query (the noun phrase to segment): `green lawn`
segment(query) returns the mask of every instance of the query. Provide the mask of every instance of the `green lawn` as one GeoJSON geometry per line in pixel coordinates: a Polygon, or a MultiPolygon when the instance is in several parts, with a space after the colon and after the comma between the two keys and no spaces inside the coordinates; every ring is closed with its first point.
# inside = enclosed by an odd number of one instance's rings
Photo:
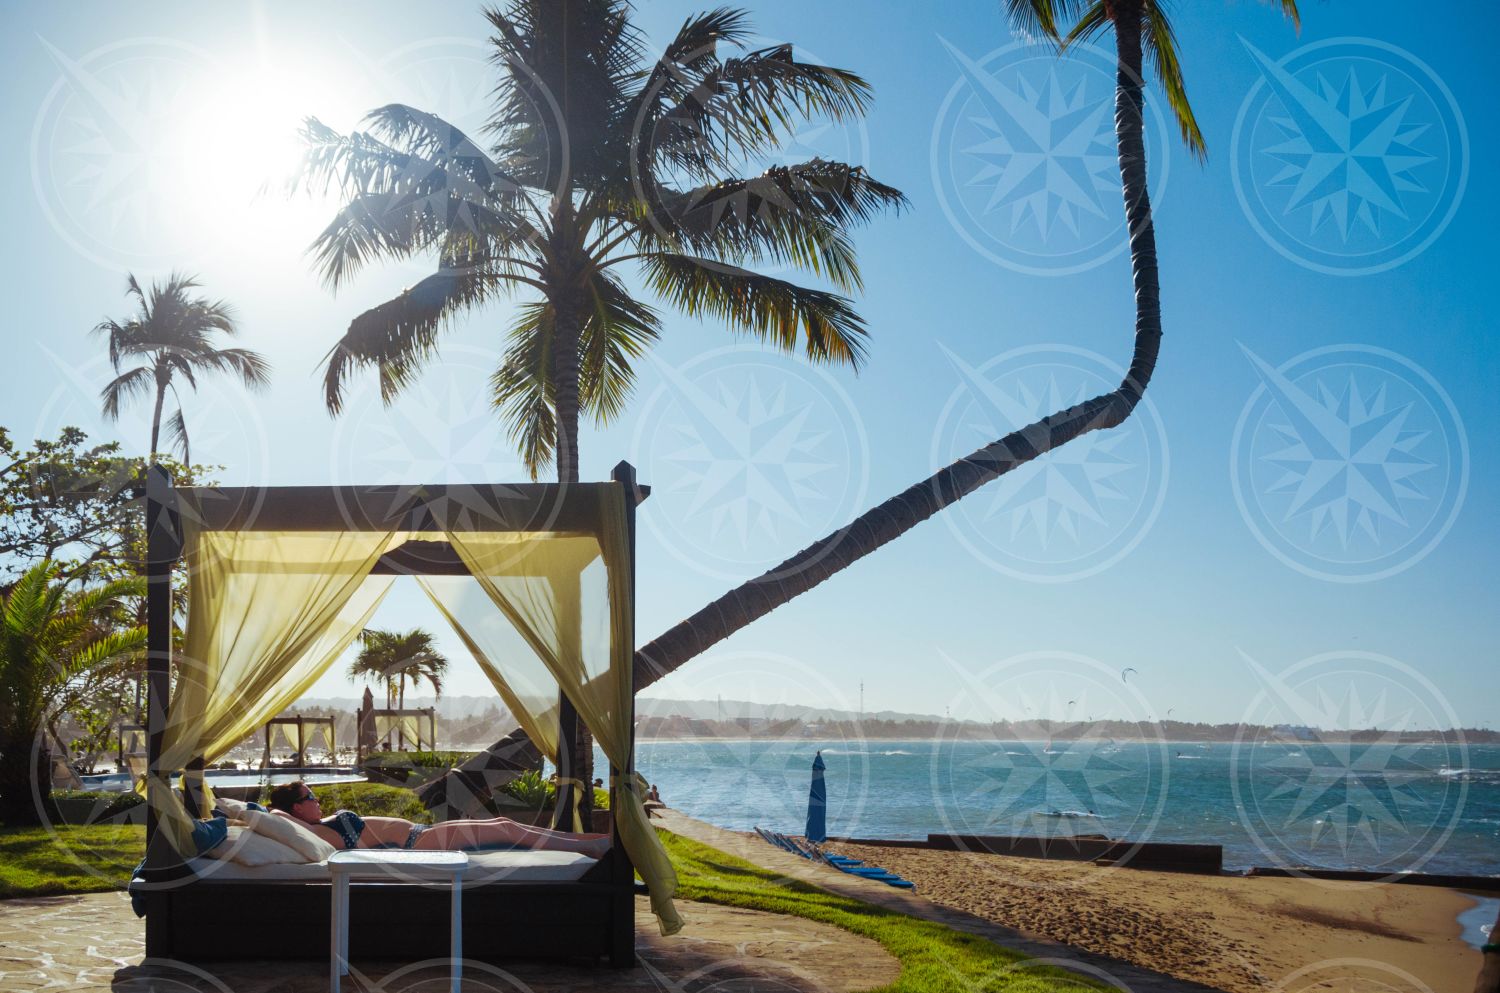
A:
{"type": "Polygon", "coordinates": [[[790,880],[709,847],[666,832],[660,832],[679,874],[679,898],[802,917],[823,922],[877,941],[901,963],[900,977],[888,990],[909,993],[1003,991],[1007,993],[1057,993],[1107,990],[1104,986],[1048,966],[1030,965],[1026,956],[936,923],[900,914],[790,880]]]}
{"type": "MultiPolygon", "coordinates": [[[[936,923],[913,918],[780,877],[740,859],[664,831],[662,837],[678,871],[680,898],[801,917],[823,922],[879,942],[901,963],[901,974],[891,993],[977,993],[996,990],[1006,993],[1063,993],[1067,991],[1097,991],[1105,988],[1048,966],[1029,965],[1026,956],[936,923]]],[[[122,890],[144,850],[144,829],[138,826],[101,825],[84,827],[0,828],[0,898],[122,890]]]]}
{"type": "Polygon", "coordinates": [[[0,898],[123,890],[144,853],[145,842],[144,827],[137,825],[98,825],[85,827],[61,826],[53,828],[0,828],[0,898]]]}

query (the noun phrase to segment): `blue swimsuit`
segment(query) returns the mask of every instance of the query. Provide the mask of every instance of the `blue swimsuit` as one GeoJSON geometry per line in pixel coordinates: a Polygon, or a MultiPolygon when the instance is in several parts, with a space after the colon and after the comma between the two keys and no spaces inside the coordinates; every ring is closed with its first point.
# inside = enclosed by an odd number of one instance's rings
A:
{"type": "MultiPolygon", "coordinates": [[[[322,819],[319,823],[340,835],[346,849],[353,849],[358,847],[359,840],[365,826],[364,819],[352,811],[345,809],[336,811],[333,815],[322,819]]],[[[414,824],[409,833],[402,848],[412,849],[420,835],[427,830],[428,825],[414,824]]]]}
{"type": "Polygon", "coordinates": [[[359,838],[365,826],[364,820],[356,813],[346,809],[336,811],[333,815],[322,819],[319,823],[323,826],[332,830],[339,834],[343,841],[346,849],[353,849],[358,847],[359,838]]]}

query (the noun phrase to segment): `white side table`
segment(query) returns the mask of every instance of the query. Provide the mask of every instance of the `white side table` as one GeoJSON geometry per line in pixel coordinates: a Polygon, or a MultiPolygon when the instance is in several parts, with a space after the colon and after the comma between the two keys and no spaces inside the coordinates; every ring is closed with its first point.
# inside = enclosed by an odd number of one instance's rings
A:
{"type": "Polygon", "coordinates": [[[348,974],[349,885],[352,878],[383,880],[421,880],[448,881],[451,887],[450,950],[452,964],[451,993],[460,992],[462,955],[461,878],[470,861],[465,852],[386,849],[356,849],[335,852],[327,861],[332,885],[332,911],[330,933],[330,993],[339,993],[341,976],[348,974]]]}

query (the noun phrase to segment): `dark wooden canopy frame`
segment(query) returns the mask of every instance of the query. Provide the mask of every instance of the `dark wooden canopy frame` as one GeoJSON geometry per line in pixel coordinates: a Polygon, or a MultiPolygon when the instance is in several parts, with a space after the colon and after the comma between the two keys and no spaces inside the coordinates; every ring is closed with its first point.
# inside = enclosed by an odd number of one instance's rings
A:
{"type": "MultiPolygon", "coordinates": [[[[175,488],[163,467],[153,465],[147,474],[147,774],[166,786],[171,772],[160,765],[169,702],[172,625],[171,573],[183,551],[182,518],[188,514],[206,530],[318,531],[479,531],[598,532],[594,509],[568,497],[584,487],[565,484],[232,488],[175,488]]],[[[146,956],[192,962],[231,959],[327,959],[331,895],[328,882],[266,882],[196,877],[157,827],[156,813],[147,808],[146,889],[146,956]]],[[[634,869],[615,827],[613,849],[576,882],[465,885],[462,893],[465,957],[483,962],[514,958],[606,958],[616,968],[634,965],[634,869]]],[[[355,958],[423,959],[448,955],[448,891],[413,883],[355,883],[351,906],[350,955],[355,958]]],[[[468,570],[447,541],[414,540],[382,556],[373,573],[401,575],[468,575],[468,570]]],[[[624,487],[632,618],[635,611],[636,507],[649,493],[628,462],[619,463],[610,478],[624,487]]],[[[625,801],[619,784],[634,777],[634,704],[629,766],[611,778],[611,807],[625,801]]],[[[565,746],[559,753],[559,776],[572,776],[573,764],[565,746]]],[[[565,716],[577,721],[576,712],[564,696],[565,716]]],[[[571,742],[570,727],[563,726],[560,740],[571,742]]],[[[203,768],[201,756],[189,768],[203,768]]]]}

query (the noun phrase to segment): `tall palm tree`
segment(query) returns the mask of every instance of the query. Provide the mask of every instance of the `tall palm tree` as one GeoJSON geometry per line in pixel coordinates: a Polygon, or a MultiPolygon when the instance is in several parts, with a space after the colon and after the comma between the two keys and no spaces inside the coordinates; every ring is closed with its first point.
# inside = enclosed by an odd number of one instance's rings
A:
{"type": "Polygon", "coordinates": [[[127,600],[144,595],[145,583],[141,578],[127,578],[73,591],[54,564],[46,559],[31,567],[0,598],[0,820],[7,824],[35,823],[40,813],[32,802],[33,775],[45,801],[50,791],[50,770],[36,769],[37,743],[52,714],[64,709],[101,679],[121,678],[135,669],[145,643],[145,628],[128,622],[127,600]]]}
{"type": "Polygon", "coordinates": [[[435,696],[441,696],[443,680],[449,665],[447,658],[435,649],[432,634],[420,628],[404,632],[366,629],[360,634],[361,649],[349,666],[347,674],[351,680],[374,677],[385,684],[388,706],[394,703],[397,708],[404,708],[404,690],[408,681],[416,688],[426,681],[432,688],[435,696]]]}
{"type": "MultiPolygon", "coordinates": [[[[1113,28],[1117,55],[1115,126],[1125,216],[1127,221],[1135,304],[1134,345],[1129,369],[1116,389],[1054,413],[988,444],[861,515],[840,530],[812,544],[773,569],[725,594],[642,648],[636,657],[636,687],[648,685],[744,626],[809,589],[992,480],[1088,432],[1118,427],[1130,416],[1146,390],[1156,367],[1162,333],[1162,324],[1154,225],[1147,187],[1147,164],[1143,133],[1143,54],[1147,54],[1187,147],[1201,161],[1207,150],[1187,96],[1175,35],[1162,0],[1004,0],[1008,14],[1021,31],[1050,39],[1060,48],[1113,28]]],[[[1296,0],[1274,0],[1297,27],[1301,25],[1296,0]]]]}
{"type": "MultiPolygon", "coordinates": [[[[534,479],[554,460],[559,482],[577,482],[579,415],[607,423],[622,411],[635,381],[633,364],[660,334],[659,312],[627,289],[621,267],[631,267],[654,295],[689,315],[714,317],[785,352],[801,348],[812,361],[859,365],[865,349],[866,327],[845,295],[861,287],[850,230],[906,199],[856,166],[817,159],[740,176],[742,165],[774,153],[791,124],[804,115],[840,120],[862,116],[872,95],[868,84],[853,72],[798,60],[790,44],[745,51],[750,32],[745,12],[722,8],[688,18],[655,62],[648,59],[627,0],[517,0],[486,12],[500,81],[488,127],[491,151],[437,116],[401,104],[369,113],[364,130],[343,136],[313,119],[304,128],[308,146],[302,182],[315,189],[336,186],[348,201],[311,248],[326,282],[335,288],[372,259],[435,255],[437,272],[355,319],[328,357],[324,398],[331,413],[341,411],[347,378],[356,367],[375,368],[383,400],[391,402],[432,354],[447,320],[519,290],[528,296],[510,315],[506,356],[492,377],[492,397],[534,479]],[[765,263],[788,266],[827,280],[837,292],[808,287],[746,268],[765,263]]],[[[592,743],[582,724],[572,749],[579,778],[591,778],[592,743]]]]}
{"type": "Polygon", "coordinates": [[[626,0],[516,0],[486,13],[500,82],[488,126],[492,151],[433,114],[402,105],[383,106],[366,116],[365,130],[343,135],[309,119],[303,182],[317,189],[336,185],[348,201],[311,249],[327,283],[336,288],[367,262],[384,257],[436,256],[437,272],[355,319],[329,355],[324,396],[331,413],[341,410],[347,377],[357,367],[375,367],[383,399],[390,403],[432,353],[445,320],[518,290],[531,294],[509,317],[508,352],[493,378],[493,397],[534,477],[555,459],[559,481],[576,481],[579,413],[607,422],[621,411],[634,381],[632,364],[659,335],[660,316],[626,287],[620,267],[632,266],[655,295],[690,315],[715,317],[786,352],[801,347],[812,360],[859,365],[866,329],[845,295],[861,285],[849,228],[905,201],[902,193],[873,179],[860,167],[817,159],[741,177],[737,167],[773,152],[790,124],[805,113],[840,120],[864,114],[870,86],[852,72],[797,60],[789,44],[741,52],[750,30],[742,11],[719,9],[689,18],[655,62],[649,61],[626,0]],[[810,288],[742,268],[770,261],[825,277],[840,293],[810,288]]]}
{"type": "Polygon", "coordinates": [[[148,294],[133,275],[127,277],[127,293],[137,301],[137,315],[126,321],[104,320],[92,330],[108,336],[110,361],[117,376],[102,390],[103,412],[111,421],[118,417],[121,405],[137,395],[155,395],[148,460],[156,462],[166,395],[170,390],[179,408],[166,425],[185,462],[190,462],[189,440],[177,384],[177,376],[195,390],[199,373],[224,372],[237,376],[248,388],[263,390],[269,383],[270,366],[257,352],[240,348],[218,348],[215,343],[216,332],[232,337],[239,333],[231,310],[226,303],[190,295],[200,284],[195,277],[174,273],[162,284],[153,284],[148,294]],[[126,370],[121,366],[136,359],[142,363],[126,370]]]}
{"type": "MultiPolygon", "coordinates": [[[[1155,372],[1162,330],[1154,225],[1148,193],[1143,127],[1143,55],[1148,56],[1189,151],[1201,160],[1207,150],[1187,96],[1175,35],[1161,0],[1003,0],[1014,25],[1025,34],[1051,40],[1059,49],[1113,27],[1117,53],[1115,126],[1136,304],[1133,357],[1117,389],[1059,411],[1002,437],[911,486],[773,568],[716,599],[636,652],[633,683],[639,691],[725,638],[894,539],[986,483],[1086,433],[1120,426],[1132,413],[1155,372]]],[[[1297,27],[1301,26],[1296,0],[1272,0],[1297,27]]],[[[461,768],[465,773],[483,773],[490,753],[482,753],[461,768]]],[[[444,786],[438,782],[423,799],[437,803],[444,786]]]]}

